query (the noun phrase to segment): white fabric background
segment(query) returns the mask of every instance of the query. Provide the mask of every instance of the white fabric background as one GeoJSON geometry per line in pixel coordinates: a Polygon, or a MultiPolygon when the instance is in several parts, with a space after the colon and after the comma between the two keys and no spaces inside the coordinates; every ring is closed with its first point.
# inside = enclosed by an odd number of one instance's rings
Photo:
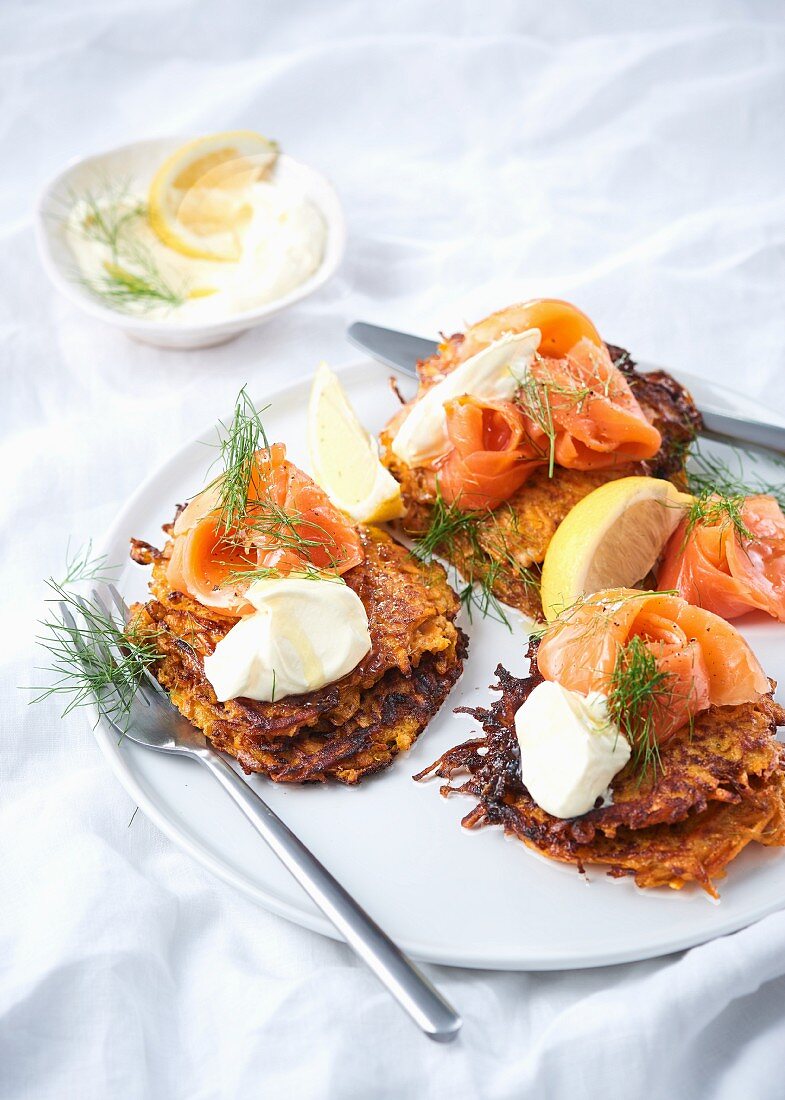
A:
{"type": "Polygon", "coordinates": [[[0,10],[2,172],[0,176],[0,338],[2,342],[2,727],[0,826],[0,1097],[16,1098],[421,1097],[771,1097],[782,1095],[781,1052],[785,1036],[785,913],[721,941],[659,961],[581,973],[527,975],[441,970],[434,977],[466,1016],[460,1042],[444,1049],[425,1042],[346,949],[260,911],[180,853],[140,815],[110,774],[82,717],[61,720],[55,704],[30,708],[18,686],[35,680],[32,641],[46,574],[61,571],[66,539],[101,533],[124,498],[176,446],[227,406],[243,381],[257,394],[326,358],[336,364],[352,356],[341,333],[357,317],[429,331],[526,295],[557,295],[579,301],[609,337],[647,358],[728,382],[783,409],[785,285],[785,11],[780,3],[523,3],[519,0],[447,3],[269,0],[189,3],[185,0],[72,0],[67,4],[5,0],[0,10]],[[315,298],[235,343],[206,352],[156,352],[89,321],[53,294],[35,256],[29,216],[35,192],[70,156],[166,132],[196,133],[239,126],[258,128],[333,177],[345,202],[351,239],[342,273],[315,298]]]}

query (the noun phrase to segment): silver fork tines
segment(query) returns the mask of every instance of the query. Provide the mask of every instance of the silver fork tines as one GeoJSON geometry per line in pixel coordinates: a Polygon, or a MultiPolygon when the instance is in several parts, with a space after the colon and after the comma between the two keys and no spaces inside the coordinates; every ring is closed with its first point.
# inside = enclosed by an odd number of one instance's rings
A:
{"type": "MultiPolygon", "coordinates": [[[[138,690],[148,704],[152,702],[154,697],[165,702],[170,705],[168,697],[156,679],[148,669],[141,669],[139,677],[138,690]]],[[[120,630],[126,626],[130,617],[130,612],[114,585],[108,585],[107,588],[120,615],[120,630]]],[[[92,590],[92,601],[110,622],[114,622],[114,617],[96,588],[92,590]]]]}
{"type": "Polygon", "coordinates": [[[107,587],[117,610],[120,614],[124,624],[127,623],[130,616],[130,610],[116,587],[113,583],[109,583],[107,587]]]}

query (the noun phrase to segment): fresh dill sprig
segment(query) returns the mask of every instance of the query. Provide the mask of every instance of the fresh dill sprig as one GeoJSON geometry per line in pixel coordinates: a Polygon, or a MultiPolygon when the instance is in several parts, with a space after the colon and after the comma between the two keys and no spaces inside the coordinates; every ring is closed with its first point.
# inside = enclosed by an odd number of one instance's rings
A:
{"type": "Polygon", "coordinates": [[[654,735],[653,706],[660,692],[665,689],[668,674],[658,669],[653,654],[639,637],[635,637],[619,651],[613,671],[608,699],[608,705],[610,716],[631,745],[633,765],[642,777],[650,766],[656,772],[661,763],[658,745],[654,735]]]}
{"type": "MultiPolygon", "coordinates": [[[[280,570],[271,566],[260,566],[250,565],[248,569],[238,569],[229,572],[223,584],[229,587],[241,583],[252,583],[257,580],[278,579],[282,575],[280,570]]],[[[318,568],[304,562],[302,568],[290,570],[286,575],[288,579],[317,580],[344,584],[343,578],[337,575],[318,568]]]]}
{"type": "MultiPolygon", "coordinates": [[[[219,487],[218,507],[220,511],[219,523],[226,535],[236,529],[247,513],[249,492],[259,474],[257,453],[263,446],[269,455],[269,444],[260,413],[253,404],[244,385],[238,393],[232,418],[228,426],[219,420],[218,460],[222,467],[222,473],[210,483],[219,487]]],[[[268,405],[261,412],[267,411],[268,405]]]]}
{"type": "MultiPolygon", "coordinates": [[[[566,404],[581,412],[586,401],[596,394],[591,387],[583,385],[568,387],[541,372],[537,376],[530,371],[521,380],[516,398],[523,410],[545,434],[547,441],[548,476],[553,478],[555,465],[555,452],[557,431],[554,418],[553,401],[554,396],[561,398],[561,404],[566,404]]],[[[605,396],[609,383],[605,384],[605,396]]]]}
{"type": "MultiPolygon", "coordinates": [[[[764,478],[759,474],[745,467],[745,458],[749,464],[750,454],[742,449],[728,446],[730,456],[725,458],[713,453],[707,452],[696,446],[689,453],[687,467],[688,490],[695,495],[712,494],[735,498],[758,494],[773,496],[781,508],[785,510],[785,481],[773,482],[764,478]]],[[[783,463],[775,462],[779,467],[783,463]]]]}
{"type": "Polygon", "coordinates": [[[151,250],[134,238],[130,231],[136,222],[148,216],[147,205],[129,196],[127,182],[106,186],[102,192],[87,191],[73,198],[73,203],[84,211],[75,228],[86,238],[109,251],[109,259],[104,260],[102,273],[94,278],[84,275],[79,276],[79,280],[88,291],[122,313],[141,313],[160,306],[172,308],[182,305],[189,297],[184,287],[176,287],[161,271],[151,250]]]}
{"type": "Polygon", "coordinates": [[[553,411],[548,391],[541,382],[529,373],[521,382],[518,393],[518,399],[524,411],[540,428],[544,433],[548,441],[547,452],[549,477],[553,477],[555,462],[555,454],[556,432],[553,416],[553,411]]]}
{"type": "Polygon", "coordinates": [[[642,778],[650,768],[656,773],[662,765],[655,731],[657,717],[667,712],[673,697],[674,674],[659,668],[655,655],[641,636],[633,636],[618,652],[611,677],[608,695],[608,705],[610,716],[631,745],[633,765],[642,778]]]}
{"type": "MultiPolygon", "coordinates": [[[[419,560],[427,562],[440,554],[450,559],[458,550],[461,561],[460,571],[454,564],[449,563],[460,601],[471,621],[473,608],[483,617],[490,617],[512,630],[512,626],[502,604],[493,592],[501,573],[511,571],[528,586],[538,587],[538,581],[530,571],[518,565],[506,545],[503,534],[491,510],[462,510],[457,503],[449,504],[444,500],[437,480],[435,498],[427,530],[416,539],[412,552],[419,560]],[[481,545],[479,535],[481,529],[486,531],[493,523],[499,539],[498,557],[494,557],[481,545]]],[[[492,552],[497,553],[497,546],[492,546],[492,552]]]]}
{"type": "Polygon", "coordinates": [[[228,585],[242,579],[261,579],[279,572],[268,573],[266,566],[259,569],[250,554],[253,549],[267,545],[285,551],[293,551],[306,563],[304,569],[319,569],[313,563],[313,551],[319,549],[334,565],[336,560],[330,549],[331,545],[338,549],[334,535],[312,517],[307,518],[294,509],[288,510],[272,498],[270,491],[270,475],[272,471],[271,449],[261,416],[268,406],[258,411],[243,386],[239,392],[231,421],[227,424],[219,422],[217,462],[223,469],[209,484],[218,489],[218,518],[216,526],[227,543],[248,554],[248,567],[233,571],[227,578],[228,585]]]}
{"type": "Polygon", "coordinates": [[[495,560],[489,562],[486,568],[479,574],[472,568],[463,588],[459,590],[459,597],[462,604],[466,607],[470,622],[472,618],[472,608],[476,609],[483,618],[489,617],[505,626],[512,632],[512,626],[501,603],[494,593],[494,588],[503,564],[495,560]]]}
{"type": "Polygon", "coordinates": [[[140,275],[117,263],[108,261],[103,264],[103,273],[95,278],[82,277],[81,281],[84,287],[97,297],[107,302],[114,308],[122,312],[133,313],[141,312],[159,305],[174,307],[181,305],[187,299],[167,282],[153,263],[145,263],[138,265],[144,269],[140,275]]]}
{"type": "Polygon", "coordinates": [[[85,212],[79,223],[80,230],[85,238],[107,248],[116,259],[126,247],[125,237],[128,229],[136,220],[147,217],[147,205],[143,202],[131,199],[129,194],[130,184],[126,181],[119,181],[114,184],[107,183],[101,192],[88,190],[79,195],[71,195],[72,204],[80,203],[85,212]]]}
{"type": "Polygon", "coordinates": [[[707,489],[696,496],[687,512],[687,521],[684,537],[684,546],[688,542],[696,526],[703,524],[711,526],[718,526],[722,529],[731,528],[741,541],[750,541],[754,536],[746,525],[742,512],[746,497],[741,494],[725,494],[707,489]]]}
{"type": "Polygon", "coordinates": [[[93,556],[93,543],[91,539],[72,553],[69,540],[66,550],[66,568],[65,575],[59,583],[60,587],[65,588],[85,580],[108,581],[113,579],[117,571],[116,567],[107,565],[107,555],[93,556]]]}
{"type": "MultiPolygon", "coordinates": [[[[541,577],[539,573],[525,566],[521,565],[510,548],[505,528],[494,515],[494,523],[485,530],[485,550],[494,556],[494,564],[498,563],[499,569],[512,574],[514,578],[520,581],[526,589],[539,595],[541,584],[541,577]]],[[[506,509],[510,526],[514,534],[519,534],[519,516],[508,501],[499,510],[506,509]]]]}
{"type": "MultiPolygon", "coordinates": [[[[155,633],[142,632],[134,625],[120,626],[98,602],[75,594],[71,586],[75,573],[70,568],[71,580],[64,584],[51,578],[46,582],[51,594],[46,602],[65,605],[74,620],[72,624],[64,620],[55,609],[40,623],[43,632],[36,639],[49,656],[49,664],[38,670],[48,673],[52,680],[47,686],[33,688],[37,693],[31,701],[39,702],[54,696],[65,696],[68,700],[62,714],[66,715],[78,707],[94,704],[124,733],[127,729],[132,704],[141,682],[149,670],[160,658],[155,633]]],[[[105,566],[103,559],[89,560],[83,556],[78,574],[81,578],[96,577],[105,566]]]]}
{"type": "Polygon", "coordinates": [[[244,537],[251,537],[252,541],[271,541],[278,548],[295,551],[309,563],[311,560],[311,549],[319,548],[329,553],[329,544],[336,545],[334,536],[322,525],[296,511],[288,512],[267,496],[260,504],[249,509],[244,518],[244,537]],[[309,537],[317,533],[321,534],[319,538],[309,537]]]}
{"type": "Polygon", "coordinates": [[[443,497],[438,479],[436,485],[436,493],[427,530],[417,538],[413,552],[420,560],[427,561],[437,554],[440,549],[449,553],[453,551],[457,539],[462,535],[467,535],[471,538],[479,520],[487,519],[488,512],[463,510],[456,504],[448,504],[443,497]]]}

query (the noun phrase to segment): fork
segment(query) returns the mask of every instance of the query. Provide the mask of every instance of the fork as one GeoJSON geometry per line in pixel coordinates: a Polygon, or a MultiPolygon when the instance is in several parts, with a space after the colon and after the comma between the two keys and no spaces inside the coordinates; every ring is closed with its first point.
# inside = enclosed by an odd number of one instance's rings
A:
{"type": "MultiPolygon", "coordinates": [[[[128,727],[121,729],[99,704],[100,720],[120,735],[144,747],[196,760],[212,774],[295,879],[359,957],[366,964],[429,1039],[441,1042],[453,1041],[462,1025],[461,1017],[408,958],[255,791],[234,771],[225,758],[209,745],[205,736],[178,712],[154,677],[147,671],[130,703],[128,727]]],[[[84,664],[91,658],[86,632],[81,635],[74,617],[64,603],[59,604],[61,616],[75,643],[80,661],[84,664]]],[[[123,624],[127,623],[130,611],[114,585],[106,586],[123,624]]],[[[116,655],[106,641],[92,639],[104,661],[116,662],[116,655]]],[[[91,594],[92,603],[113,623],[115,618],[96,589],[91,594]]]]}

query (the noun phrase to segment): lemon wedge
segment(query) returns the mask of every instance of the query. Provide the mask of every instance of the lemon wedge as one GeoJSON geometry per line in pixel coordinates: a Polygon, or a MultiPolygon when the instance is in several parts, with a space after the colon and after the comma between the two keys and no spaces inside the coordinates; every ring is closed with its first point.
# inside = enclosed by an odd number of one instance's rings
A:
{"type": "Polygon", "coordinates": [[[633,587],[645,578],[655,565],[667,542],[693,500],[691,495],[680,492],[669,481],[639,476],[612,481],[594,490],[574,506],[557,529],[548,547],[542,569],[541,595],[544,614],[549,621],[582,596],[606,588],[633,587]]]}
{"type": "Polygon", "coordinates": [[[404,511],[399,484],[379,460],[378,446],[374,438],[363,428],[349,402],[336,375],[323,362],[317,369],[312,386],[308,414],[308,440],[314,479],[327,493],[333,503],[357,522],[383,522],[400,517],[404,511]]]}
{"type": "Polygon", "coordinates": [[[245,198],[248,186],[267,175],[277,160],[278,148],[276,143],[252,131],[234,131],[215,134],[189,142],[174,152],[160,167],[151,181],[148,199],[148,214],[150,225],[162,242],[180,254],[193,258],[221,261],[237,261],[242,253],[242,232],[251,218],[251,209],[245,198]]]}

